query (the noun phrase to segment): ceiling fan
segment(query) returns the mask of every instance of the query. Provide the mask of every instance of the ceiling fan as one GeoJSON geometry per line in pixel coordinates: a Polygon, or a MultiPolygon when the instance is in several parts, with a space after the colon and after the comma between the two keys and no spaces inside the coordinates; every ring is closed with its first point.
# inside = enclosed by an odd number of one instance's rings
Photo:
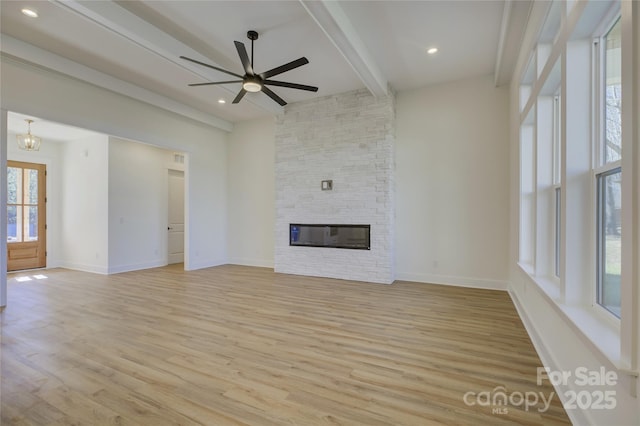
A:
{"type": "Polygon", "coordinates": [[[245,72],[243,76],[212,65],[193,59],[184,56],[180,56],[182,59],[232,75],[241,80],[197,83],[189,84],[189,86],[194,86],[215,85],[233,83],[242,83],[242,88],[233,101],[234,104],[239,103],[247,92],[259,92],[261,91],[282,106],[288,104],[284,100],[267,87],[267,85],[284,87],[315,92],[318,92],[318,87],[274,80],[270,80],[270,78],[309,63],[307,58],[303,57],[259,74],[254,71],[253,66],[253,47],[254,41],[258,39],[258,32],[251,30],[247,32],[247,36],[251,41],[251,59],[250,61],[244,44],[238,41],[234,41],[238,53],[245,72]]]}

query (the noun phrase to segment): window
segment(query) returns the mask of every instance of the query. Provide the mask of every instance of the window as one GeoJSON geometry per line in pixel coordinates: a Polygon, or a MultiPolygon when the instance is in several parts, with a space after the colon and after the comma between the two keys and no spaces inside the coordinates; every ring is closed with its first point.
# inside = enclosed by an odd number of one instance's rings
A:
{"type": "Polygon", "coordinates": [[[8,213],[7,242],[25,242],[38,240],[38,170],[32,169],[25,169],[17,167],[7,167],[8,189],[7,205],[8,213]]]}
{"type": "Polygon", "coordinates": [[[602,147],[603,164],[607,164],[621,160],[621,27],[619,19],[604,38],[605,53],[604,88],[605,131],[604,140],[602,147]]]}
{"type": "Polygon", "coordinates": [[[600,52],[604,60],[601,82],[601,95],[600,112],[603,118],[601,121],[603,129],[597,143],[600,163],[595,175],[596,185],[596,257],[596,302],[617,317],[620,318],[621,295],[621,223],[620,216],[622,200],[621,195],[622,170],[620,164],[622,156],[621,119],[621,41],[620,20],[619,19],[602,39],[600,52]]]}
{"type": "MultiPolygon", "coordinates": [[[[638,282],[633,262],[640,255],[636,235],[640,210],[636,199],[637,189],[634,185],[640,163],[632,150],[637,127],[635,97],[635,81],[634,56],[636,17],[630,2],[588,0],[573,8],[570,20],[559,0],[550,3],[561,5],[554,16],[554,6],[550,7],[537,39],[532,41],[529,58],[522,56],[518,75],[520,90],[511,94],[523,97],[511,107],[518,121],[519,139],[513,141],[513,149],[519,149],[518,171],[520,198],[514,209],[519,209],[518,248],[518,272],[521,276],[511,288],[523,305],[530,305],[532,318],[537,315],[540,299],[530,300],[527,293],[530,283],[562,314],[561,318],[587,338],[612,365],[625,366],[627,360],[638,361],[634,349],[640,326],[634,313],[638,310],[638,282]],[[556,22],[562,23],[556,32],[556,22]]],[[[555,324],[549,324],[539,335],[544,340],[555,332],[555,324]]]]}
{"type": "Polygon", "coordinates": [[[559,93],[554,97],[553,106],[553,175],[554,201],[554,275],[559,278],[560,276],[560,262],[561,240],[562,231],[561,226],[561,216],[562,212],[561,207],[561,166],[562,162],[561,157],[561,99],[559,93]]]}
{"type": "Polygon", "coordinates": [[[561,240],[561,212],[561,188],[556,186],[555,191],[555,224],[554,247],[554,273],[556,277],[560,277],[560,262],[561,240]]]}
{"type": "Polygon", "coordinates": [[[561,122],[561,98],[559,94],[555,94],[553,101],[553,183],[558,186],[561,182],[561,174],[562,170],[561,166],[562,162],[561,155],[561,133],[562,129],[561,122]]]}
{"type": "Polygon", "coordinates": [[[620,317],[620,308],[621,304],[620,291],[621,265],[621,226],[620,222],[621,200],[621,171],[620,167],[601,173],[597,177],[597,243],[598,247],[597,278],[597,303],[618,317],[620,317]]]}

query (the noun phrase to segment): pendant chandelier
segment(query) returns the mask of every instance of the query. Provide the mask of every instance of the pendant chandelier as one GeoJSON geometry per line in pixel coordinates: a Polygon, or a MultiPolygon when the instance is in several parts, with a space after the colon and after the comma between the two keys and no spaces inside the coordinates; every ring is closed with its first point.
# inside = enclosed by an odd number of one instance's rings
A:
{"type": "Polygon", "coordinates": [[[27,134],[22,134],[16,136],[19,149],[29,151],[39,151],[41,144],[41,138],[31,134],[31,130],[30,126],[33,120],[29,119],[24,120],[28,123],[28,130],[27,134]]]}

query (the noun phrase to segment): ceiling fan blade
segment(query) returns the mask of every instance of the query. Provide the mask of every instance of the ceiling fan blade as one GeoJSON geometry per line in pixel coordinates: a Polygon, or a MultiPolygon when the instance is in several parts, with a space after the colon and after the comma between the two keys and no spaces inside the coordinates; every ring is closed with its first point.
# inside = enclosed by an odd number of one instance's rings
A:
{"type": "Polygon", "coordinates": [[[225,81],[215,82],[211,82],[197,83],[189,84],[187,85],[193,87],[195,86],[214,85],[226,84],[231,83],[241,83],[244,81],[242,80],[234,80],[232,81],[225,81]]]}
{"type": "Polygon", "coordinates": [[[262,91],[271,98],[282,106],[285,106],[287,103],[281,98],[279,96],[269,89],[263,85],[262,90],[262,91]]]}
{"type": "Polygon", "coordinates": [[[237,51],[246,74],[253,75],[254,73],[251,62],[250,61],[244,44],[238,41],[234,41],[237,51]]]}
{"type": "Polygon", "coordinates": [[[318,87],[305,85],[294,83],[280,81],[270,80],[265,80],[262,84],[277,86],[290,88],[309,91],[316,92],[318,91],[318,87]]]}
{"type": "Polygon", "coordinates": [[[288,71],[309,63],[308,59],[305,57],[301,57],[301,58],[280,66],[272,69],[259,75],[262,79],[266,79],[271,77],[288,71]]]}
{"type": "Polygon", "coordinates": [[[234,104],[236,104],[240,102],[240,101],[244,96],[247,92],[244,88],[240,90],[236,97],[232,102],[234,104]]]}
{"type": "Polygon", "coordinates": [[[243,76],[217,67],[200,61],[183,56],[180,56],[181,59],[184,59],[197,64],[214,69],[221,72],[229,74],[242,79],[244,77],[243,76]]]}

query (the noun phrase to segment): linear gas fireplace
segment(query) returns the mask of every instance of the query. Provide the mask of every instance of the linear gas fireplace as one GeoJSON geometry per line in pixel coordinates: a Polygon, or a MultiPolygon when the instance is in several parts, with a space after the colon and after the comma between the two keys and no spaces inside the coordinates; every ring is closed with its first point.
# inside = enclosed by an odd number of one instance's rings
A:
{"type": "Polygon", "coordinates": [[[354,249],[370,250],[370,225],[325,224],[290,224],[290,246],[303,246],[354,249]]]}

